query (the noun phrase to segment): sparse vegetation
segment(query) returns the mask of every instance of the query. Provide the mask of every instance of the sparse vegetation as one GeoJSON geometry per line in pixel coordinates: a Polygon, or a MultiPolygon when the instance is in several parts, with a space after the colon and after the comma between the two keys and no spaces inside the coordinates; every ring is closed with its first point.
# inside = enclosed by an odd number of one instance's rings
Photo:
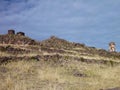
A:
{"type": "Polygon", "coordinates": [[[51,63],[43,61],[36,62],[36,61],[20,61],[16,62],[12,62],[5,65],[1,65],[0,68],[1,77],[0,82],[1,82],[0,86],[2,90],[62,90],[60,89],[65,90],[98,90],[104,88],[115,87],[119,86],[120,80],[120,76],[119,78],[120,72],[119,73],[120,66],[110,67],[110,66],[95,64],[88,64],[77,61],[78,62],[72,61],[67,62],[69,63],[64,63],[64,65],[53,66],[51,63]]]}

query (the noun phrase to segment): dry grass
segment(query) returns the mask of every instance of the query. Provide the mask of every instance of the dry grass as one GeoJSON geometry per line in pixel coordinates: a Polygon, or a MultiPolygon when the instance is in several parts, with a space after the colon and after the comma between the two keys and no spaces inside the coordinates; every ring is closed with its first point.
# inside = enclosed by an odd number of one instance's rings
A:
{"type": "Polygon", "coordinates": [[[75,61],[77,62],[75,62],[73,61],[68,63],[61,67],[62,66],[50,66],[52,65],[48,63],[43,61],[38,62],[32,61],[27,62],[25,61],[21,61],[17,62],[12,62],[6,65],[2,65],[0,68],[4,68],[3,67],[7,70],[4,72],[1,70],[0,69],[1,76],[5,77],[2,79],[0,79],[0,90],[98,90],[102,88],[116,87],[119,86],[120,80],[120,70],[119,72],[120,66],[111,67],[103,65],[93,64],[88,64],[75,61]],[[74,76],[74,71],[76,71],[79,73],[81,73],[87,75],[86,77],[74,76]]]}

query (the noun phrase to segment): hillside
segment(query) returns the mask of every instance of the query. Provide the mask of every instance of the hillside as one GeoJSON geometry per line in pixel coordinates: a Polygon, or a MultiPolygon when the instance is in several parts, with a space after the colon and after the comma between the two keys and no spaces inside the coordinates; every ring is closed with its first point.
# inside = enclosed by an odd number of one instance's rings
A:
{"type": "Polygon", "coordinates": [[[32,45],[36,44],[35,40],[32,39],[28,37],[24,36],[15,35],[11,35],[5,34],[7,35],[0,35],[0,44],[14,44],[25,45],[29,44],[27,45],[32,45]]]}
{"type": "MultiPolygon", "coordinates": [[[[103,49],[98,49],[94,47],[89,47],[84,44],[66,41],[66,40],[53,36],[47,39],[40,42],[38,42],[30,38],[25,36],[11,35],[0,35],[0,86],[0,90],[101,90],[107,90],[107,88],[114,88],[119,90],[120,84],[120,76],[119,78],[120,73],[119,68],[120,70],[120,53],[116,52],[109,52],[103,49]]],[[[113,89],[108,89],[111,90],[113,89]]]]}

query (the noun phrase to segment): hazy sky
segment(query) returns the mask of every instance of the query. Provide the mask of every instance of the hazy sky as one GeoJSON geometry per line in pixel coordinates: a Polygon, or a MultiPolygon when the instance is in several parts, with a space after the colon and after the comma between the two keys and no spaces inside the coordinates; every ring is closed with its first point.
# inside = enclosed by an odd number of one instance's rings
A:
{"type": "Polygon", "coordinates": [[[26,33],[26,35],[38,40],[43,40],[51,36],[52,35],[74,42],[84,43],[88,46],[93,46],[99,48],[108,49],[108,43],[112,41],[116,42],[117,46],[117,50],[120,51],[120,0],[0,0],[0,34],[6,34],[8,29],[13,29],[17,31],[22,31],[26,33]]]}

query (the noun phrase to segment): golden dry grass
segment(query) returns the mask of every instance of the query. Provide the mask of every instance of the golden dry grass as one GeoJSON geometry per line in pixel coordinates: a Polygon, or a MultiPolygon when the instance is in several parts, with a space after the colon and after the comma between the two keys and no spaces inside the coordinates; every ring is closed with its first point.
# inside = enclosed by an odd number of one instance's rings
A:
{"type": "Polygon", "coordinates": [[[8,64],[4,65],[2,65],[0,70],[1,76],[4,78],[0,79],[0,90],[98,90],[102,88],[106,88],[115,87],[119,86],[120,82],[120,70],[119,72],[120,66],[111,67],[103,65],[93,64],[88,64],[79,62],[75,62],[73,61],[68,63],[61,67],[62,66],[51,66],[51,64],[47,62],[42,61],[38,62],[32,61],[27,62],[25,61],[20,61],[16,62],[12,62],[8,64]],[[85,74],[87,75],[86,77],[74,76],[74,71],[76,71],[79,73],[85,74]],[[4,73],[1,69],[4,67],[6,70],[4,73]]]}

